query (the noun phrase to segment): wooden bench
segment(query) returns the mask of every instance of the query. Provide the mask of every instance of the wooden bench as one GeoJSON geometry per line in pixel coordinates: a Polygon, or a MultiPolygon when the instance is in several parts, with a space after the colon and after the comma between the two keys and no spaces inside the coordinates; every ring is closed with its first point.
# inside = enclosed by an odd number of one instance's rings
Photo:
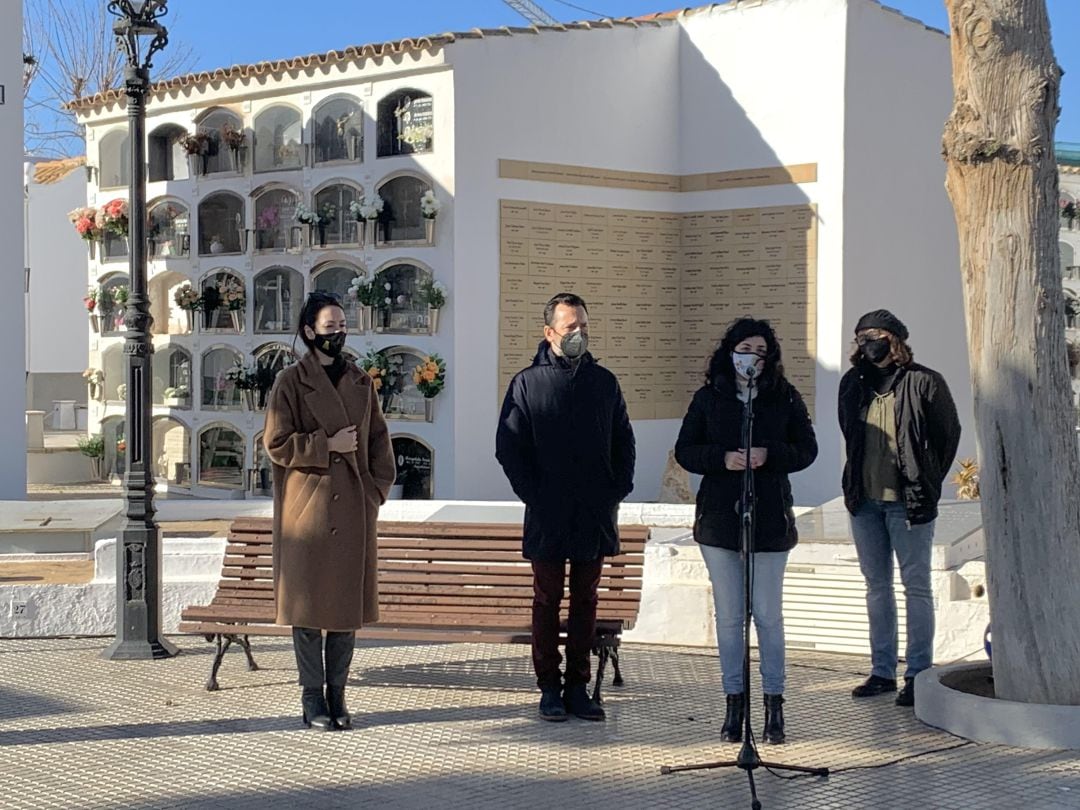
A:
{"type": "MultiPolygon", "coordinates": [[[[447,642],[531,643],[532,572],[530,563],[521,556],[522,530],[520,524],[483,524],[379,522],[378,561],[380,621],[358,631],[357,638],[447,642]]],[[[250,671],[258,668],[251,651],[249,635],[291,636],[291,627],[276,625],[272,567],[272,520],[252,518],[237,520],[231,526],[218,589],[209,606],[190,606],[182,612],[180,632],[201,634],[217,646],[206,690],[218,690],[217,676],[225,653],[234,642],[243,648],[250,671]]],[[[643,526],[620,526],[621,555],[606,559],[600,586],[594,653],[598,658],[594,695],[600,701],[601,684],[609,660],[614,668],[613,685],[622,685],[618,651],[622,631],[633,627],[640,605],[644,549],[650,530],[643,526]]],[[[568,599],[562,605],[562,634],[565,630],[568,599]]]]}

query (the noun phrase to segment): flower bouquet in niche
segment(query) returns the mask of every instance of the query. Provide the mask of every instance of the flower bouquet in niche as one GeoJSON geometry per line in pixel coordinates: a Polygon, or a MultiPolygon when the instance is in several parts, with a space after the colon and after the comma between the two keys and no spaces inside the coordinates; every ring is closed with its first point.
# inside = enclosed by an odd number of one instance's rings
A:
{"type": "Polygon", "coordinates": [[[221,130],[220,137],[221,141],[229,150],[232,169],[236,172],[242,174],[244,170],[243,155],[246,143],[246,134],[243,129],[238,129],[231,123],[226,123],[221,130]]]}
{"type": "Polygon", "coordinates": [[[256,411],[255,395],[258,388],[258,373],[256,368],[246,367],[238,364],[226,373],[226,379],[234,384],[235,388],[240,391],[245,407],[250,411],[256,411]]]}
{"type": "Polygon", "coordinates": [[[226,277],[218,282],[217,289],[221,303],[230,313],[233,329],[239,333],[243,331],[243,316],[246,305],[246,297],[243,284],[233,277],[226,277]]]}
{"type": "Polygon", "coordinates": [[[363,227],[363,235],[358,241],[363,244],[370,244],[374,239],[374,234],[370,232],[374,227],[375,222],[383,212],[385,207],[385,201],[377,194],[364,197],[362,201],[354,201],[350,203],[349,208],[351,214],[363,227]]]}
{"type": "Polygon", "coordinates": [[[426,303],[428,311],[428,323],[429,333],[433,335],[437,333],[439,322],[439,313],[446,303],[446,287],[440,282],[428,279],[419,284],[418,293],[421,300],[426,303]]]}
{"type": "MultiPolygon", "coordinates": [[[[371,348],[357,361],[360,366],[372,379],[375,392],[382,397],[384,389],[388,389],[392,383],[390,379],[391,367],[389,360],[384,352],[371,348]]],[[[384,399],[384,412],[386,401],[384,399]]]]}
{"type": "Polygon", "coordinates": [[[446,363],[438,354],[431,354],[425,358],[423,363],[413,368],[413,382],[425,400],[425,417],[428,422],[434,421],[434,398],[444,389],[446,380],[446,363]]]}
{"type": "Polygon", "coordinates": [[[442,207],[441,201],[437,198],[432,190],[428,189],[421,195],[420,202],[420,207],[425,227],[425,237],[428,243],[434,244],[434,233],[435,221],[442,207]]]}
{"type": "Polygon", "coordinates": [[[207,160],[211,145],[211,137],[205,132],[198,131],[194,133],[182,132],[176,137],[176,143],[181,147],[188,157],[190,178],[201,174],[206,174],[207,160]]]}
{"type": "Polygon", "coordinates": [[[326,246],[326,228],[336,220],[337,214],[337,207],[331,203],[324,203],[317,211],[307,208],[302,202],[296,206],[295,219],[299,222],[308,226],[309,230],[309,243],[314,243],[311,235],[317,231],[318,235],[318,243],[321,248],[326,246]]]}
{"type": "Polygon", "coordinates": [[[83,302],[88,314],[92,331],[97,334],[101,334],[101,325],[100,318],[97,312],[99,293],[99,289],[97,286],[88,288],[87,295],[83,297],[83,302]]]}
{"type": "Polygon", "coordinates": [[[96,223],[102,234],[126,240],[129,233],[129,206],[126,200],[118,198],[110,201],[97,210],[96,223]]]}
{"type": "Polygon", "coordinates": [[[187,408],[189,405],[190,391],[187,385],[179,385],[178,386],[165,388],[163,392],[163,404],[167,407],[187,408]]]}
{"type": "Polygon", "coordinates": [[[68,213],[69,220],[73,225],[80,238],[87,242],[91,260],[95,258],[96,243],[102,239],[102,233],[97,223],[97,208],[86,206],[75,209],[68,213]]]}
{"type": "Polygon", "coordinates": [[[129,299],[129,290],[127,286],[123,285],[119,285],[112,289],[112,294],[115,305],[115,331],[122,331],[125,327],[125,318],[126,310],[129,299]]]}
{"type": "Polygon", "coordinates": [[[184,283],[174,291],[174,301],[179,308],[184,311],[186,323],[186,332],[190,334],[194,331],[194,312],[201,308],[202,300],[198,291],[189,283],[184,283]]]}
{"type": "Polygon", "coordinates": [[[381,297],[380,290],[373,282],[358,275],[354,277],[346,293],[349,299],[355,301],[357,310],[359,331],[364,332],[371,332],[374,327],[374,312],[380,301],[381,297]]]}
{"type": "Polygon", "coordinates": [[[89,399],[99,402],[103,397],[103,390],[104,374],[101,369],[91,368],[87,368],[82,375],[88,386],[89,399]]]}

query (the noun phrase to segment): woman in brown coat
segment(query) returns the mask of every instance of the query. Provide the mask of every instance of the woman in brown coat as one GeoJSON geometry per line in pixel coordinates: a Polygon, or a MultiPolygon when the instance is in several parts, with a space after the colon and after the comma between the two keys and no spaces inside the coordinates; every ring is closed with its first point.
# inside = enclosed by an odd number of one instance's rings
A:
{"type": "Polygon", "coordinates": [[[370,376],[342,357],[347,327],[344,313],[336,297],[318,292],[310,294],[301,313],[298,335],[309,349],[302,361],[279,374],[267,407],[264,443],[273,465],[274,497],[273,560],[278,624],[291,625],[301,685],[304,724],[326,730],[352,727],[343,695],[355,643],[355,630],[378,619],[376,520],[378,511],[395,479],[396,469],[389,435],[370,376]]]}

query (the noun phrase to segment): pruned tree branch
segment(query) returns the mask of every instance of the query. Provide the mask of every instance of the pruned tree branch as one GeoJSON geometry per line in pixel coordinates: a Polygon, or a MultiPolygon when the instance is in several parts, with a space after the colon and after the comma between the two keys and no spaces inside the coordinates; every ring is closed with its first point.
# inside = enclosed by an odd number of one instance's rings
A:
{"type": "MultiPolygon", "coordinates": [[[[25,150],[30,153],[80,154],[84,151],[83,132],[72,112],[64,109],[64,105],[76,99],[118,87],[123,80],[124,58],[117,49],[112,29],[113,20],[102,0],[25,0],[23,31],[24,72],[23,77],[24,112],[26,119],[25,150]]],[[[164,53],[154,72],[156,77],[166,77],[189,71],[195,61],[191,47],[172,44],[164,53]]]]}

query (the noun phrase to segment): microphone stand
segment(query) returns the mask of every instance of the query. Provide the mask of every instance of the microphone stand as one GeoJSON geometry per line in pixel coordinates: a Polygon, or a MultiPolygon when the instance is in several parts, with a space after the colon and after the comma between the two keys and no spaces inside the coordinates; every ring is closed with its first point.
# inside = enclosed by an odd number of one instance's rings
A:
{"type": "Polygon", "coordinates": [[[744,602],[743,629],[744,654],[743,667],[743,739],[742,746],[735,760],[698,764],[661,767],[661,774],[665,775],[679,772],[734,767],[745,771],[749,781],[752,810],[761,810],[762,805],[757,795],[753,771],[759,768],[782,770],[818,776],[828,776],[829,769],[781,764],[761,759],[754,740],[751,719],[750,680],[750,632],[753,614],[752,599],[753,587],[755,511],[756,503],[755,478],[751,463],[751,449],[753,445],[754,401],[756,368],[750,367],[748,377],[748,396],[745,408],[741,433],[745,455],[742,495],[739,503],[744,602]]]}

